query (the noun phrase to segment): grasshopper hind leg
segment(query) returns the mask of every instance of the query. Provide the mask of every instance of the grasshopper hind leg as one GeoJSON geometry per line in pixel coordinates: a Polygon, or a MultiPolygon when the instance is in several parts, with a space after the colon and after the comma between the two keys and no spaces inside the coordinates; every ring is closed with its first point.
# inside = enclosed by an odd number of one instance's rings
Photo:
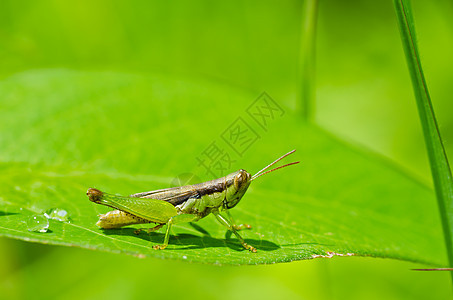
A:
{"type": "MultiPolygon", "coordinates": [[[[161,245],[157,245],[153,246],[153,249],[158,250],[162,250],[166,248],[168,246],[171,227],[174,224],[182,223],[191,222],[197,221],[200,217],[198,215],[186,214],[180,214],[170,218],[166,224],[167,226],[164,241],[165,242],[161,245]]],[[[161,228],[163,225],[165,224],[161,224],[161,228]]]]}
{"type": "Polygon", "coordinates": [[[113,210],[115,211],[110,211],[104,214],[99,215],[99,219],[96,225],[103,229],[117,229],[125,226],[137,224],[141,224],[152,223],[151,221],[141,218],[129,213],[119,210],[113,210]]]}
{"type": "Polygon", "coordinates": [[[140,228],[134,231],[135,234],[138,235],[139,235],[141,231],[147,231],[145,232],[150,233],[156,231],[164,226],[166,224],[159,224],[154,227],[150,228],[140,228]]]}

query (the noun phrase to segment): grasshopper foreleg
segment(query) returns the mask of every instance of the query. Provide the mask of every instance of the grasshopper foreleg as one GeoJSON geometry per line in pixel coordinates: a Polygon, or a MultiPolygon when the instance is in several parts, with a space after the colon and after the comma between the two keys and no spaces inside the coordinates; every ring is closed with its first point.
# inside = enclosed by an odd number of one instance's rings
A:
{"type": "Polygon", "coordinates": [[[237,236],[235,237],[237,237],[244,248],[254,253],[258,252],[257,251],[253,246],[247,244],[244,240],[239,234],[233,225],[225,218],[217,212],[213,212],[213,213],[219,222],[225,226],[237,236]]]}
{"type": "Polygon", "coordinates": [[[232,225],[234,229],[239,230],[247,229],[251,229],[252,227],[251,225],[247,224],[237,224],[234,219],[230,213],[228,209],[226,210],[225,210],[232,225]]]}

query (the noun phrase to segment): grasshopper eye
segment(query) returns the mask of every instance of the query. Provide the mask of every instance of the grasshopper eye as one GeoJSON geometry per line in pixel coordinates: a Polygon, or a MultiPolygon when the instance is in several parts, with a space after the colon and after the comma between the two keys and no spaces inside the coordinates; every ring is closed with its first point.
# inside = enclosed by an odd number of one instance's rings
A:
{"type": "Polygon", "coordinates": [[[234,181],[234,185],[236,189],[240,189],[248,180],[250,176],[249,175],[245,170],[240,170],[238,174],[235,176],[234,181]]]}

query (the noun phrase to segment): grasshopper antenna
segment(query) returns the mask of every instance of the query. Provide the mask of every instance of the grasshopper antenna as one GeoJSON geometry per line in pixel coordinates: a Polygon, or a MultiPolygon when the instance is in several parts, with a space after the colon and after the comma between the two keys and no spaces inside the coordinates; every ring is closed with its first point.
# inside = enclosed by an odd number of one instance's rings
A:
{"type": "Polygon", "coordinates": [[[280,157],[262,169],[252,176],[251,181],[252,181],[261,176],[266,174],[277,170],[288,166],[300,163],[299,161],[286,164],[282,166],[266,171],[267,169],[275,164],[284,158],[295,152],[297,150],[293,150],[289,152],[280,157]]]}

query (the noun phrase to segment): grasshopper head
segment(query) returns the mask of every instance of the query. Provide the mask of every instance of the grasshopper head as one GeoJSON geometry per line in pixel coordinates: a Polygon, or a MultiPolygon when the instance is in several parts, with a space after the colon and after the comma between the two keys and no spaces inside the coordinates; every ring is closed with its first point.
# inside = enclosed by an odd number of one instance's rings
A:
{"type": "Polygon", "coordinates": [[[103,192],[97,189],[91,188],[90,187],[87,191],[87,194],[89,198],[89,200],[96,203],[100,203],[101,201],[102,195],[103,197],[103,192]]]}
{"type": "Polygon", "coordinates": [[[251,182],[251,174],[246,171],[242,169],[234,173],[227,175],[226,181],[227,183],[227,192],[226,197],[224,201],[224,208],[230,209],[237,205],[240,200],[247,190],[251,182]]]}
{"type": "Polygon", "coordinates": [[[251,182],[257,178],[261,176],[272,172],[285,167],[299,163],[298,161],[290,163],[284,165],[267,171],[267,169],[274,165],[281,160],[287,156],[295,152],[297,150],[292,150],[277,159],[262,169],[253,176],[244,170],[240,170],[234,173],[230,174],[226,176],[226,190],[227,188],[226,196],[224,202],[224,208],[228,209],[232,208],[238,204],[244,194],[247,190],[251,182]]]}

